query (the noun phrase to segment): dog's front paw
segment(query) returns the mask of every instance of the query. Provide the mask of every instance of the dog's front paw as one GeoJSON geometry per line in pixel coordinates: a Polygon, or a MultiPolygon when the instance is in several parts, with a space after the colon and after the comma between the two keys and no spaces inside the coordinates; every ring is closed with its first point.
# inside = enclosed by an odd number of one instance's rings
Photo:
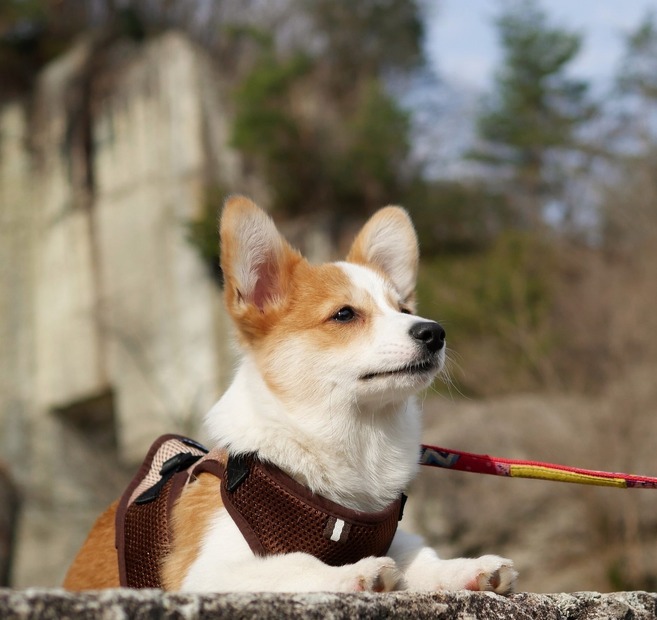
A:
{"type": "Polygon", "coordinates": [[[415,591],[458,590],[491,591],[501,594],[507,594],[513,591],[517,576],[512,561],[498,556],[488,555],[472,559],[461,558],[445,560],[438,558],[433,550],[429,548],[423,548],[407,568],[404,576],[407,588],[415,591]]]}
{"type": "Polygon", "coordinates": [[[401,580],[401,575],[394,560],[388,557],[367,557],[354,564],[340,567],[343,574],[338,589],[342,591],[353,592],[365,591],[374,592],[389,592],[396,588],[401,580]]]}
{"type": "Polygon", "coordinates": [[[465,584],[465,589],[476,591],[491,591],[501,594],[508,594],[513,591],[518,574],[513,565],[512,561],[508,559],[493,555],[486,555],[472,561],[477,572],[473,579],[465,584]]]}

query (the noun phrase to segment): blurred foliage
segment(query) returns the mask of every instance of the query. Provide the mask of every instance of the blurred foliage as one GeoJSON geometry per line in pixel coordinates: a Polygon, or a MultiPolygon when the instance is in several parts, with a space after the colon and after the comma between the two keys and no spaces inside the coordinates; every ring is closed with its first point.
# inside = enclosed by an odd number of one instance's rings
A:
{"type": "Polygon", "coordinates": [[[550,319],[556,273],[555,248],[535,233],[509,230],[499,235],[486,251],[456,255],[447,254],[423,263],[418,282],[418,296],[421,313],[439,320],[447,331],[449,348],[469,357],[467,374],[452,373],[452,379],[462,393],[475,395],[504,391],[512,385],[528,388],[549,384],[554,378],[544,362],[557,341],[550,319]],[[491,369],[478,369],[479,363],[494,364],[491,369]],[[481,376],[494,379],[495,385],[482,382],[481,376]]]}
{"type": "Polygon", "coordinates": [[[423,37],[423,25],[417,1],[381,0],[366,0],[358,3],[338,2],[334,0],[316,0],[311,4],[303,0],[298,0],[295,5],[309,16],[314,26],[315,33],[320,42],[318,55],[327,68],[328,80],[334,94],[348,97],[359,83],[392,71],[409,71],[422,62],[421,42],[423,37]]]}
{"type": "Polygon", "coordinates": [[[19,95],[28,92],[38,71],[47,63],[68,49],[75,39],[84,33],[92,33],[100,39],[126,38],[135,41],[141,41],[146,35],[146,25],[154,22],[142,13],[138,4],[124,3],[117,5],[111,0],[95,2],[76,0],[5,0],[0,5],[0,82],[2,86],[0,98],[19,95]]]}
{"type": "Polygon", "coordinates": [[[634,94],[644,99],[657,101],[657,15],[656,11],[649,11],[643,18],[635,30],[628,34],[625,41],[626,48],[625,53],[617,79],[619,88],[626,94],[634,94]]]}
{"type": "Polygon", "coordinates": [[[503,53],[502,67],[496,72],[494,91],[488,98],[479,119],[478,131],[485,144],[474,156],[491,165],[511,173],[512,183],[507,186],[516,204],[516,217],[526,225],[535,227],[542,222],[546,200],[563,200],[564,169],[560,165],[564,154],[580,148],[578,130],[593,116],[595,109],[587,95],[588,83],[569,76],[568,69],[581,47],[581,35],[551,23],[547,15],[535,0],[527,0],[507,5],[496,22],[503,53]]]}
{"type": "Polygon", "coordinates": [[[335,154],[332,169],[336,175],[337,200],[346,212],[352,212],[359,208],[371,209],[382,206],[393,198],[399,197],[406,190],[403,175],[409,152],[409,119],[392,97],[386,93],[380,80],[372,79],[365,83],[352,114],[346,120],[346,150],[335,154]]]}
{"type": "Polygon", "coordinates": [[[298,215],[307,205],[308,188],[319,175],[321,153],[316,147],[317,139],[303,126],[302,121],[291,108],[292,90],[312,68],[311,58],[300,51],[287,58],[281,59],[274,53],[273,42],[261,36],[262,50],[253,67],[238,86],[235,95],[236,108],[232,133],[232,144],[257,165],[272,190],[273,208],[289,215],[298,215]]]}
{"type": "Polygon", "coordinates": [[[486,183],[443,180],[430,181],[419,178],[412,184],[403,204],[408,208],[416,227],[423,256],[427,257],[439,254],[458,254],[486,251],[503,230],[514,227],[514,218],[507,196],[494,187],[489,187],[486,183]]]}
{"type": "Polygon", "coordinates": [[[219,286],[223,286],[223,274],[220,263],[220,247],[218,214],[225,198],[228,193],[224,187],[214,185],[206,188],[204,202],[202,206],[200,217],[183,223],[186,230],[186,240],[197,250],[211,277],[219,286]]]}
{"type": "Polygon", "coordinates": [[[603,185],[604,191],[600,206],[601,228],[601,238],[607,251],[628,256],[644,250],[653,243],[657,234],[657,133],[657,12],[653,10],[647,12],[634,30],[630,31],[625,38],[625,50],[616,74],[616,85],[612,100],[614,105],[610,135],[606,138],[613,153],[603,185]]]}
{"type": "Polygon", "coordinates": [[[49,30],[49,22],[55,8],[53,3],[48,3],[41,0],[5,0],[0,6],[0,82],[2,86],[0,93],[3,97],[28,88],[35,74],[43,65],[61,52],[70,42],[70,37],[64,29],[49,30]]]}
{"type": "Polygon", "coordinates": [[[227,0],[106,0],[1,0],[0,9],[0,98],[25,95],[32,86],[35,76],[42,67],[67,49],[81,36],[101,44],[121,39],[138,42],[169,29],[176,29],[184,32],[222,63],[222,68],[229,73],[237,68],[237,56],[248,56],[248,45],[244,44],[243,32],[249,30],[248,24],[256,4],[263,21],[273,22],[276,12],[256,0],[242,0],[238,3],[227,0]]]}
{"type": "MultiPolygon", "coordinates": [[[[273,40],[268,40],[260,33],[261,52],[250,70],[236,89],[233,145],[247,155],[263,174],[272,193],[272,208],[288,216],[297,216],[309,211],[329,213],[336,233],[344,216],[354,217],[368,212],[400,195],[404,184],[403,174],[409,151],[409,123],[407,115],[384,87],[380,73],[383,67],[394,66],[393,53],[372,46],[368,54],[341,58],[342,39],[331,31],[318,33],[329,48],[337,46],[336,52],[320,56],[305,48],[277,52],[273,40]]],[[[319,3],[309,12],[322,11],[316,22],[324,26],[349,17],[340,9],[341,3],[319,3]]],[[[371,21],[363,17],[367,7],[376,15],[381,3],[374,1],[360,4],[356,13],[362,17],[362,28],[368,28],[371,21]]],[[[402,57],[398,65],[408,60],[402,57]]]]}

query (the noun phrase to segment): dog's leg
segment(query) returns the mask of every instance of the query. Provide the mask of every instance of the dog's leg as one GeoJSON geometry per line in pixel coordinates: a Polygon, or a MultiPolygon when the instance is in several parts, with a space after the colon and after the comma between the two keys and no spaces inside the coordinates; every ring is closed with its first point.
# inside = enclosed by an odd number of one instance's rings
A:
{"type": "Polygon", "coordinates": [[[440,559],[433,549],[425,545],[421,537],[398,530],[388,554],[395,560],[404,578],[407,589],[416,591],[439,590],[459,590],[492,591],[505,595],[512,591],[517,577],[512,561],[498,556],[488,555],[472,559],[462,558],[447,560],[440,559]]]}
{"type": "Polygon", "coordinates": [[[336,567],[327,565],[311,555],[303,553],[292,553],[283,555],[250,558],[239,562],[232,562],[219,566],[215,563],[211,570],[197,570],[200,566],[194,567],[182,585],[182,590],[191,591],[251,591],[296,592],[327,591],[354,592],[362,591],[387,592],[396,589],[402,578],[394,562],[390,557],[368,557],[354,564],[336,567]]]}
{"type": "Polygon", "coordinates": [[[225,510],[220,510],[212,520],[198,550],[198,555],[189,567],[180,582],[180,589],[186,591],[276,591],[280,592],[307,591],[341,591],[345,592],[366,591],[384,592],[396,589],[402,578],[394,561],[389,557],[368,557],[354,564],[336,567],[328,565],[307,553],[294,553],[262,557],[254,555],[232,519],[228,515],[225,510]]]}

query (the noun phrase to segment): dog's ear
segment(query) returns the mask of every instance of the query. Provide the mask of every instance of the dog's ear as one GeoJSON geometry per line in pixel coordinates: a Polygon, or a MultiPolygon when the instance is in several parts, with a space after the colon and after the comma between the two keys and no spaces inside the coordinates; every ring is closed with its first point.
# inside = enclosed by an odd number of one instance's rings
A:
{"type": "Polygon", "coordinates": [[[231,196],[225,203],[220,221],[221,263],[224,279],[226,299],[229,310],[235,316],[242,316],[249,308],[263,315],[267,309],[275,306],[284,298],[291,269],[302,258],[281,236],[271,218],[251,201],[243,196],[231,196]]]}
{"type": "Polygon", "coordinates": [[[366,265],[382,272],[390,279],[404,301],[412,304],[414,300],[419,258],[419,253],[417,236],[410,218],[406,211],[399,207],[389,206],[378,211],[368,220],[357,236],[347,256],[347,261],[366,265]]]}

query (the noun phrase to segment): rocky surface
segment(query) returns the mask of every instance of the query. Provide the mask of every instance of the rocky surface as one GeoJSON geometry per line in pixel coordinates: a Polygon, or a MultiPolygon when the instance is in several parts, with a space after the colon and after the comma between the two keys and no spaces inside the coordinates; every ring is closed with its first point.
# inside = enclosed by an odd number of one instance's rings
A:
{"type": "Polygon", "coordinates": [[[0,618],[7,620],[59,619],[64,618],[117,620],[127,618],[137,620],[149,618],[187,620],[216,617],[245,618],[361,619],[391,617],[471,620],[480,618],[500,620],[532,619],[541,620],[647,619],[657,617],[657,594],[643,592],[552,594],[521,593],[506,598],[494,594],[465,592],[425,594],[394,593],[388,594],[334,594],[328,593],[306,594],[174,594],[153,590],[113,590],[75,594],[55,589],[0,590],[0,618]]]}

